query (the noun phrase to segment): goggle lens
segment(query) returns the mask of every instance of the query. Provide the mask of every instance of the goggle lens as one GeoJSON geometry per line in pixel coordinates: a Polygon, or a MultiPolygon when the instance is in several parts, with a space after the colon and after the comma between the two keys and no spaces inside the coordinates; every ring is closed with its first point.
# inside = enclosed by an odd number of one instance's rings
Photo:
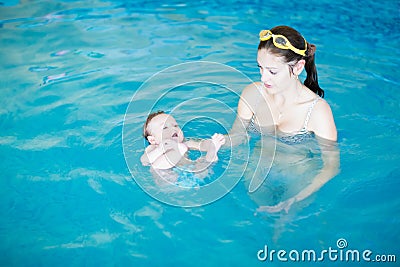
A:
{"type": "Polygon", "coordinates": [[[287,40],[285,38],[281,37],[276,37],[274,40],[277,44],[282,45],[286,47],[287,47],[287,40]]]}

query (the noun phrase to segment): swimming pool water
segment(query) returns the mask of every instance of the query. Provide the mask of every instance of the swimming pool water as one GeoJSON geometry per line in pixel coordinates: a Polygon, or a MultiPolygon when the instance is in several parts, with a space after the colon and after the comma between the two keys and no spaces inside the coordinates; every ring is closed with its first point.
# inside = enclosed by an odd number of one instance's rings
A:
{"type": "MultiPolygon", "coordinates": [[[[0,266],[272,266],[299,265],[309,266],[310,262],[260,262],[256,253],[266,245],[271,249],[337,249],[336,241],[345,238],[349,249],[370,250],[375,254],[395,254],[399,258],[400,215],[399,180],[400,145],[399,78],[399,1],[309,1],[304,3],[274,0],[269,2],[253,1],[170,2],[90,1],[2,1],[0,8],[0,160],[0,266]],[[176,109],[177,121],[183,123],[195,115],[208,116],[219,121],[198,118],[184,128],[189,137],[206,137],[230,124],[233,120],[239,86],[230,91],[219,85],[233,81],[224,72],[201,70],[194,74],[192,66],[178,79],[172,74],[154,87],[148,87],[135,102],[131,111],[133,141],[129,155],[122,141],[124,118],[133,97],[156,73],[181,63],[215,62],[239,71],[256,82],[259,78],[255,57],[259,30],[286,23],[299,30],[308,41],[317,45],[316,59],[320,84],[333,111],[338,129],[341,164],[341,172],[310,198],[295,205],[288,213],[266,214],[255,212],[260,202],[277,201],[311,179],[319,163],[318,151],[312,151],[288,169],[273,166],[268,179],[274,186],[263,187],[266,197],[250,194],[240,171],[234,168],[230,175],[239,181],[230,192],[210,204],[192,208],[183,208],[167,205],[148,195],[137,183],[132,174],[150,176],[146,169],[136,164],[133,172],[127,164],[141,154],[144,143],[139,133],[145,118],[142,108],[156,101],[161,108],[173,109],[179,103],[191,98],[195,101],[176,109]],[[189,83],[176,85],[170,93],[160,98],[157,94],[163,87],[187,79],[189,83]],[[202,78],[217,80],[220,84],[194,83],[202,78]],[[303,174],[295,168],[301,164],[308,166],[303,174]]],[[[221,152],[221,159],[213,168],[214,173],[221,173],[229,163],[241,164],[225,150],[221,152]]],[[[277,144],[280,158],[296,158],[305,151],[277,144]]],[[[361,266],[366,263],[328,261],[316,263],[322,266],[361,266]]],[[[381,263],[386,266],[395,266],[399,263],[381,263]]]]}

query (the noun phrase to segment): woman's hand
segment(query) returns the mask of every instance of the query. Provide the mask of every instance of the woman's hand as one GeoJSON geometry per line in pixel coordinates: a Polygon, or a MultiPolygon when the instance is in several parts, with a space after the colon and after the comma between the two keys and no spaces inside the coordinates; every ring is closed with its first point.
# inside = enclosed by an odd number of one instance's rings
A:
{"type": "Polygon", "coordinates": [[[204,147],[206,147],[206,149],[207,153],[205,157],[208,162],[214,162],[218,160],[217,152],[218,152],[220,148],[225,142],[225,136],[221,134],[217,133],[215,133],[212,137],[211,139],[208,139],[204,141],[204,147]]]}
{"type": "Polygon", "coordinates": [[[281,202],[274,206],[260,206],[257,210],[257,212],[266,212],[273,213],[283,211],[284,209],[287,214],[292,204],[296,202],[294,197],[291,198],[290,198],[285,201],[281,202]]]}
{"type": "Polygon", "coordinates": [[[216,133],[212,136],[211,140],[214,146],[214,148],[217,152],[224,143],[225,145],[225,136],[221,134],[217,133],[216,133]]]}

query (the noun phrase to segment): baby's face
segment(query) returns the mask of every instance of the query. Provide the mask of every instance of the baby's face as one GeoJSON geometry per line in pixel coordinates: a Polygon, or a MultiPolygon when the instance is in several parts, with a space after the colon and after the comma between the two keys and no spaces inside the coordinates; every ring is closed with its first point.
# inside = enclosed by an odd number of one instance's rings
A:
{"type": "Polygon", "coordinates": [[[176,141],[180,143],[184,141],[184,136],[182,131],[173,117],[167,114],[160,114],[153,118],[152,118],[150,122],[147,127],[150,134],[155,138],[156,144],[160,144],[164,140],[171,139],[176,141]]]}

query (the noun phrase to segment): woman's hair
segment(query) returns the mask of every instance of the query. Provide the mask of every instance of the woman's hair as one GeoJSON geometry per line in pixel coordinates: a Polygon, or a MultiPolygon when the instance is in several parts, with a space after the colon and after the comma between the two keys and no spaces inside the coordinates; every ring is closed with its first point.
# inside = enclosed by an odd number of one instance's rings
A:
{"type": "MultiPolygon", "coordinates": [[[[307,42],[307,49],[304,56],[298,54],[289,49],[281,49],[277,47],[273,44],[273,39],[271,38],[265,41],[260,41],[258,48],[258,50],[265,49],[274,54],[281,57],[284,57],[287,63],[293,62],[297,62],[302,59],[306,60],[305,61],[305,68],[307,76],[303,84],[320,96],[324,98],[324,90],[321,89],[318,83],[318,77],[315,62],[315,58],[314,54],[315,50],[315,46],[307,42]]],[[[305,39],[299,32],[292,28],[287,26],[277,26],[270,30],[273,34],[277,35],[281,35],[285,36],[294,47],[301,50],[305,50],[305,39]]]]}
{"type": "Polygon", "coordinates": [[[147,138],[150,134],[147,129],[147,127],[151,120],[158,115],[166,113],[163,111],[158,111],[153,113],[152,113],[149,115],[148,116],[145,123],[143,127],[143,135],[146,140],[147,140],[147,138]]]}

